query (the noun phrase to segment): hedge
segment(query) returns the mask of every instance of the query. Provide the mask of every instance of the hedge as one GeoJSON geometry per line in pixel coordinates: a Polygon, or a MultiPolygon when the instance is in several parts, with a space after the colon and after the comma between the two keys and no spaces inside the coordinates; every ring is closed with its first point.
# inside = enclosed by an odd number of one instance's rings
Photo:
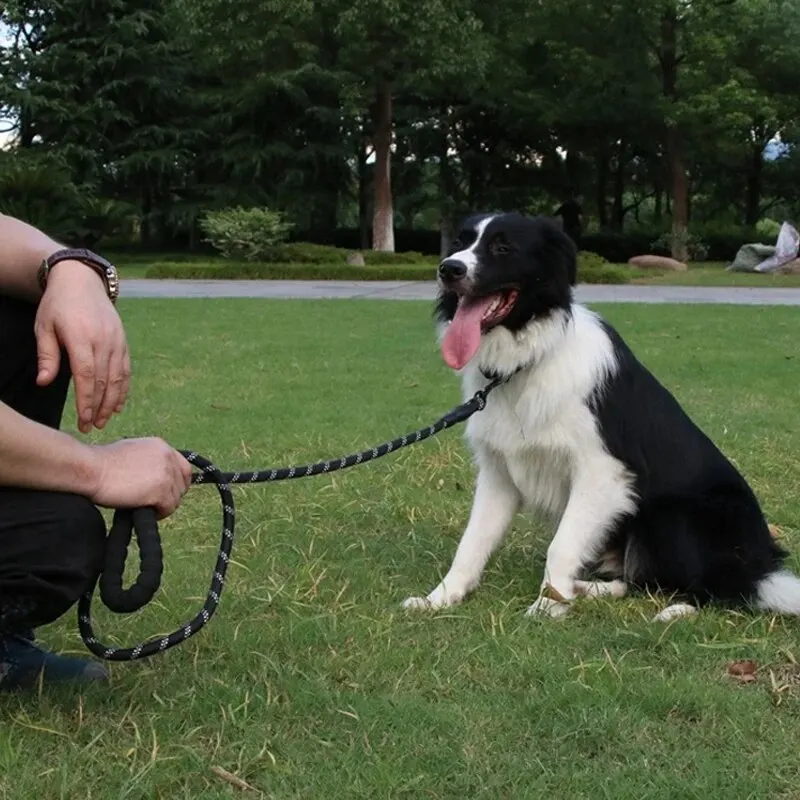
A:
{"type": "MultiPolygon", "coordinates": [[[[292,280],[431,281],[435,279],[435,263],[366,264],[362,267],[340,262],[333,263],[295,262],[257,263],[229,262],[221,261],[198,262],[163,262],[154,264],[146,270],[145,277],[154,279],[247,280],[292,280]]],[[[636,273],[633,269],[608,263],[602,258],[590,253],[582,253],[579,259],[578,276],[579,282],[598,284],[627,284],[636,273]]]]}

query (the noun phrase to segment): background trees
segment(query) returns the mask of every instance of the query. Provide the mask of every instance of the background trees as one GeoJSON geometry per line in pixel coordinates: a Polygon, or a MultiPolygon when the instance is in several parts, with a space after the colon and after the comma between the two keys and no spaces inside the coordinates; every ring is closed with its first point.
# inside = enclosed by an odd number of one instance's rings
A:
{"type": "Polygon", "coordinates": [[[382,0],[162,0],[11,0],[0,10],[0,110],[7,148],[0,155],[0,209],[28,214],[58,235],[162,249],[202,246],[199,220],[205,211],[240,205],[280,209],[294,225],[294,238],[359,247],[436,251],[445,246],[454,217],[467,210],[500,208],[550,213],[570,194],[580,194],[598,249],[636,252],[666,233],[673,253],[682,258],[693,238],[702,237],[712,249],[754,236],[754,226],[793,217],[800,207],[800,158],[795,147],[800,116],[800,6],[792,0],[566,0],[554,3],[382,0]]]}

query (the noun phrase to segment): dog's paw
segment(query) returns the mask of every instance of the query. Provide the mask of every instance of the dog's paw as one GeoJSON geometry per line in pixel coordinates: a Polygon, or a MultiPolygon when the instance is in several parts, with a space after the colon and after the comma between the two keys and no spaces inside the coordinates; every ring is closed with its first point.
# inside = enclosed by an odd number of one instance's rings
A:
{"type": "Polygon", "coordinates": [[[541,595],[526,611],[526,616],[538,617],[555,618],[563,616],[569,612],[571,604],[558,601],[541,595]]]}
{"type": "Polygon", "coordinates": [[[668,622],[677,619],[692,616],[698,613],[698,608],[689,604],[679,603],[668,606],[652,618],[654,622],[668,622]]]}
{"type": "Polygon", "coordinates": [[[434,610],[451,607],[460,604],[466,595],[466,591],[462,591],[461,585],[453,581],[449,581],[450,586],[449,591],[445,586],[444,582],[441,583],[425,597],[409,597],[403,602],[403,607],[407,609],[418,610],[434,610]]]}
{"type": "Polygon", "coordinates": [[[403,601],[402,608],[408,610],[432,610],[434,607],[426,597],[422,597],[412,596],[403,601]]]}
{"type": "Polygon", "coordinates": [[[575,580],[575,592],[589,598],[609,597],[622,598],[627,594],[627,586],[625,582],[620,580],[602,581],[585,581],[575,580]]]}

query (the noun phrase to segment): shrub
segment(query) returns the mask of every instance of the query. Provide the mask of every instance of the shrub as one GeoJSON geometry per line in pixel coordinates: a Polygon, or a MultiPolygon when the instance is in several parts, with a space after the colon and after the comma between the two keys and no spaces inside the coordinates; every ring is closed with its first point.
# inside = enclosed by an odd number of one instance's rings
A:
{"type": "Polygon", "coordinates": [[[781,228],[781,223],[771,218],[762,218],[756,225],[756,231],[759,236],[762,243],[772,243],[776,242],[781,228]]]}
{"type": "MultiPolygon", "coordinates": [[[[264,263],[205,260],[193,262],[165,261],[151,265],[144,274],[147,278],[243,280],[253,279],[270,280],[365,280],[434,281],[436,274],[435,265],[430,263],[411,264],[407,263],[377,265],[368,263],[364,266],[352,266],[343,261],[335,263],[290,263],[284,262],[264,263]]],[[[626,267],[611,264],[592,253],[580,253],[578,265],[578,280],[584,283],[622,284],[630,281],[635,271],[626,267]]]]}
{"type": "Polygon", "coordinates": [[[583,251],[578,254],[577,275],[578,283],[599,284],[622,284],[629,283],[632,277],[633,271],[626,267],[612,264],[597,253],[583,251]]]}
{"type": "MultiPolygon", "coordinates": [[[[343,248],[306,242],[288,242],[268,249],[261,260],[267,263],[326,264],[337,264],[346,263],[348,254],[353,251],[343,248]]],[[[369,250],[357,251],[361,252],[367,265],[422,264],[428,265],[436,263],[436,259],[416,252],[385,252],[369,250]]]]}
{"type": "Polygon", "coordinates": [[[250,208],[236,207],[207,213],[200,221],[200,226],[208,241],[226,257],[245,260],[250,262],[263,261],[271,249],[285,241],[291,230],[291,224],[285,221],[282,213],[261,207],[250,208]]]}
{"type": "Polygon", "coordinates": [[[429,265],[415,265],[353,266],[343,262],[334,264],[290,263],[249,263],[235,262],[211,264],[207,262],[194,264],[162,262],[151,266],[145,271],[145,277],[161,279],[242,280],[324,280],[373,281],[377,280],[426,281],[435,279],[435,272],[429,265]]]}

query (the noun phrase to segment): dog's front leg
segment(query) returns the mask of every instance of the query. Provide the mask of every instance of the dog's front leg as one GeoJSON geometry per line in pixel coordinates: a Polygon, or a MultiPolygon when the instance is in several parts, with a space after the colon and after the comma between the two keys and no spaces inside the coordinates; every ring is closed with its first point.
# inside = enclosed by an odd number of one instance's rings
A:
{"type": "Polygon", "coordinates": [[[606,541],[608,531],[619,517],[632,510],[633,503],[629,483],[611,465],[600,464],[576,477],[563,515],[555,535],[548,549],[544,575],[539,596],[526,612],[530,615],[561,616],[569,610],[570,602],[579,594],[594,596],[606,595],[620,596],[625,593],[625,584],[620,581],[603,582],[595,586],[578,579],[583,567],[597,557],[606,541]]]}
{"type": "Polygon", "coordinates": [[[487,562],[502,540],[522,500],[510,477],[504,464],[494,457],[483,457],[480,461],[473,504],[469,520],[448,573],[437,587],[426,597],[411,597],[404,601],[403,607],[413,609],[436,609],[458,604],[478,585],[487,562]]]}

